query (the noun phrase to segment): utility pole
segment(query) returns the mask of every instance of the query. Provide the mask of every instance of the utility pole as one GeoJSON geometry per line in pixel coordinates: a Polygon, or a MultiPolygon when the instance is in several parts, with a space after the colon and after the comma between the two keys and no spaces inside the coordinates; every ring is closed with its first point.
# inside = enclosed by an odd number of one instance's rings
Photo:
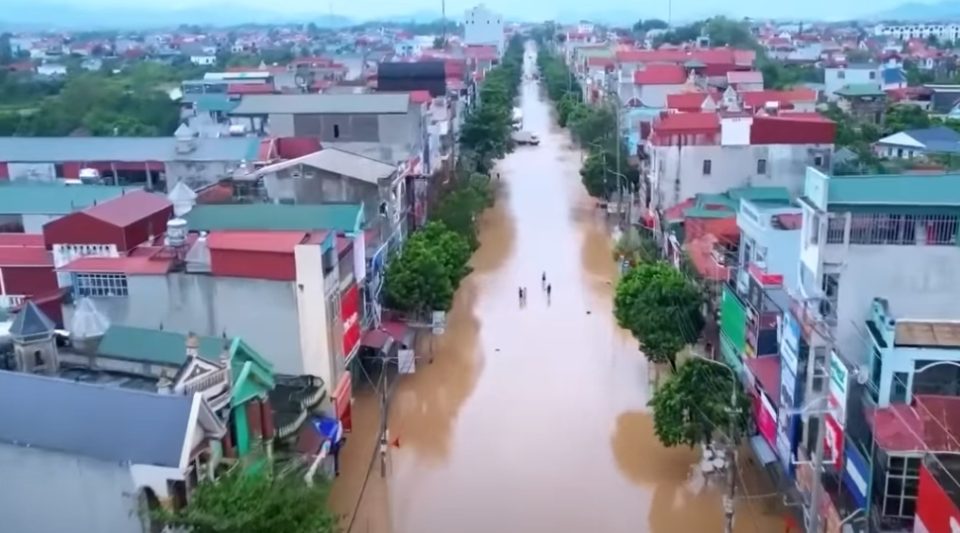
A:
{"type": "Polygon", "coordinates": [[[731,368],[731,396],[729,410],[729,441],[726,453],[727,482],[728,486],[727,494],[723,502],[725,517],[724,533],[734,533],[735,505],[737,474],[737,440],[739,413],[737,402],[737,394],[738,379],[731,368]]]}
{"type": "Polygon", "coordinates": [[[824,453],[824,444],[826,428],[825,418],[826,412],[819,413],[817,428],[817,439],[813,461],[814,476],[810,502],[809,516],[807,530],[808,533],[820,533],[820,519],[819,510],[822,493],[821,470],[822,472],[824,453]]]}
{"type": "Polygon", "coordinates": [[[445,50],[446,50],[447,40],[447,29],[446,6],[446,0],[441,0],[442,20],[442,42],[445,50]]]}

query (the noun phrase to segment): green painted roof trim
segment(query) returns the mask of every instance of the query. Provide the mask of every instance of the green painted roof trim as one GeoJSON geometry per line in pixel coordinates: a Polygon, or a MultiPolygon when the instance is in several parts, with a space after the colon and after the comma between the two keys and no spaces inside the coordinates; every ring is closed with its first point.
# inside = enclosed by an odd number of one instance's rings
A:
{"type": "Polygon", "coordinates": [[[886,94],[877,83],[862,83],[860,84],[849,84],[836,91],[836,95],[851,97],[861,97],[882,96],[886,96],[886,94]]]}
{"type": "Polygon", "coordinates": [[[868,175],[832,176],[827,180],[828,204],[830,208],[841,205],[907,206],[916,207],[960,207],[960,174],[922,175],[899,175],[868,175]]]}
{"type": "Polygon", "coordinates": [[[263,357],[239,337],[235,337],[230,346],[232,375],[233,377],[231,405],[236,406],[241,405],[251,399],[264,396],[267,392],[275,387],[275,381],[273,371],[273,365],[263,357]]]}
{"type": "Polygon", "coordinates": [[[358,203],[314,204],[265,204],[254,204],[197,205],[184,217],[190,231],[238,230],[243,231],[305,231],[326,230],[340,232],[351,235],[361,231],[364,223],[363,205],[358,203]]]}

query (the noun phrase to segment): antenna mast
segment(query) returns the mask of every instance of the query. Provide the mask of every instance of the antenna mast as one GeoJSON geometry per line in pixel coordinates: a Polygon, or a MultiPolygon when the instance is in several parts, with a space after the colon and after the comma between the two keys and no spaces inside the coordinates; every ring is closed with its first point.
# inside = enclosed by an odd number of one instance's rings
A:
{"type": "Polygon", "coordinates": [[[447,29],[446,6],[446,0],[441,0],[442,20],[442,43],[445,50],[447,46],[447,29]]]}

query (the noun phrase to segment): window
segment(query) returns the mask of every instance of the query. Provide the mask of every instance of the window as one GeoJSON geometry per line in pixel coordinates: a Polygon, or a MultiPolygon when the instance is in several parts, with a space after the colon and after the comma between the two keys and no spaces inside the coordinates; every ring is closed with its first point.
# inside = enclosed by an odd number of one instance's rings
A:
{"type": "Polygon", "coordinates": [[[73,283],[73,290],[77,296],[104,297],[109,297],[128,296],[127,276],[123,274],[96,274],[80,273],[74,274],[73,283]]]}
{"type": "Polygon", "coordinates": [[[893,375],[893,381],[890,396],[890,403],[907,403],[907,381],[909,378],[909,374],[904,372],[895,372],[893,375]]]}
{"type": "Polygon", "coordinates": [[[814,348],[813,375],[811,387],[812,387],[812,392],[818,393],[823,392],[827,374],[826,360],[827,352],[826,347],[821,346],[814,348]]]}
{"type": "Polygon", "coordinates": [[[884,494],[882,514],[887,517],[914,519],[917,491],[917,484],[921,459],[917,457],[890,456],[888,460],[888,469],[884,487],[884,494]]]}
{"type": "Polygon", "coordinates": [[[875,80],[876,78],[876,72],[871,71],[870,73],[869,71],[869,79],[871,80],[875,80]]]}
{"type": "Polygon", "coordinates": [[[712,171],[712,161],[706,158],[703,162],[702,167],[703,175],[710,175],[712,171]]]}
{"type": "Polygon", "coordinates": [[[872,398],[873,398],[874,402],[878,402],[879,390],[882,373],[882,355],[880,351],[877,347],[873,347],[873,357],[871,371],[871,387],[868,387],[872,398]]]}
{"type": "Polygon", "coordinates": [[[842,80],[845,79],[845,71],[843,70],[839,70],[837,73],[837,78],[842,80]]]}
{"type": "Polygon", "coordinates": [[[765,159],[758,159],[757,162],[757,174],[759,174],[763,175],[767,173],[767,160],[765,159]]]}
{"type": "Polygon", "coordinates": [[[819,232],[820,218],[819,214],[812,214],[811,218],[811,222],[808,231],[809,231],[808,240],[811,245],[815,245],[818,244],[819,238],[819,232]]]}
{"type": "Polygon", "coordinates": [[[339,125],[334,125],[333,128],[333,134],[334,138],[339,138],[340,136],[340,132],[339,125]]]}
{"type": "Polygon", "coordinates": [[[842,244],[844,241],[844,235],[846,223],[846,217],[842,215],[837,215],[828,217],[827,238],[826,242],[829,244],[842,244]]]}

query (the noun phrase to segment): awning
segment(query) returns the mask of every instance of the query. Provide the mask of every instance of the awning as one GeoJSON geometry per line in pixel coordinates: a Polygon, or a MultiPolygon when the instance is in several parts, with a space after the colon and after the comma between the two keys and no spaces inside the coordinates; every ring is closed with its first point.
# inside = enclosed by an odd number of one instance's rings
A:
{"type": "Polygon", "coordinates": [[[762,435],[755,435],[750,438],[750,446],[754,452],[759,462],[764,466],[776,462],[778,460],[776,455],[762,435]]]}
{"type": "Polygon", "coordinates": [[[382,350],[387,344],[389,339],[402,345],[407,345],[411,342],[409,338],[411,330],[405,323],[396,321],[384,321],[379,328],[366,331],[363,335],[361,341],[361,345],[377,350],[382,350]]]}
{"type": "Polygon", "coordinates": [[[749,357],[745,359],[745,365],[763,391],[774,405],[778,407],[780,400],[780,376],[781,372],[780,363],[780,357],[777,355],[773,356],[749,357]]]}

